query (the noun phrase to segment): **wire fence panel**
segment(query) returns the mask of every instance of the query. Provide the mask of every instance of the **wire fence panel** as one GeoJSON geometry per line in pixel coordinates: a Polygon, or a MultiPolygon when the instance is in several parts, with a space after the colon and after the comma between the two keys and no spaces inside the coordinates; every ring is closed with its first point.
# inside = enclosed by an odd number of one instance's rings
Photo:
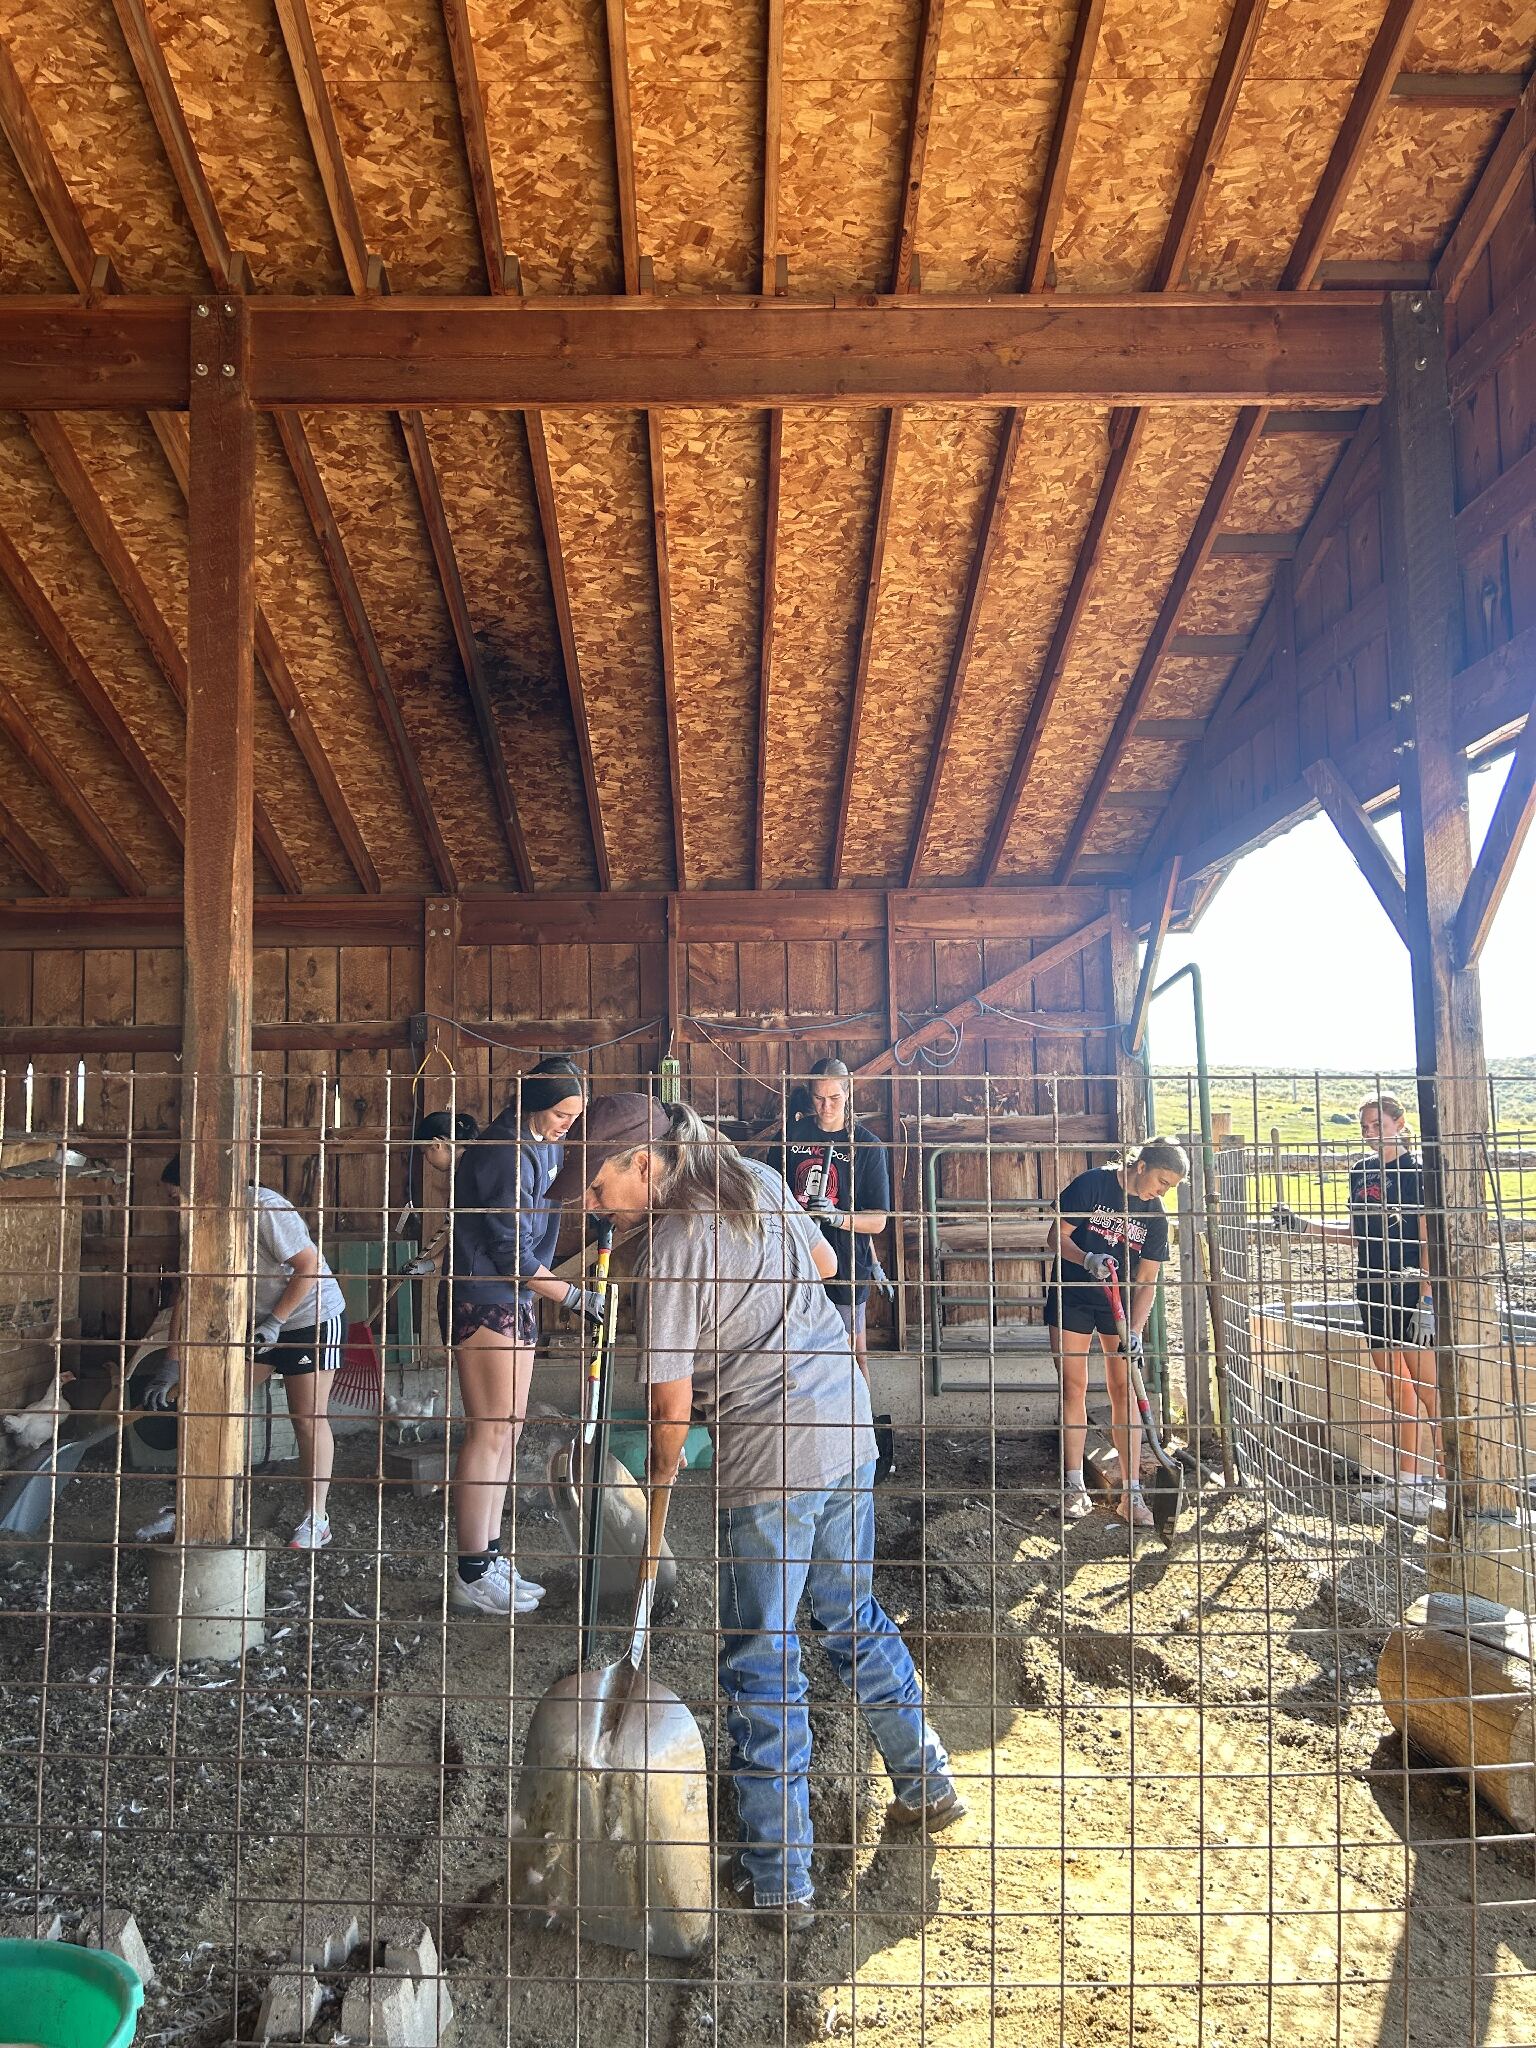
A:
{"type": "MultiPolygon", "coordinates": [[[[1190,1077],[1158,1076],[1154,1121],[1186,1146],[1125,1166],[1120,1074],[996,1078],[921,1065],[880,1081],[670,1076],[606,1067],[589,1103],[581,1072],[511,1061],[464,1078],[378,1054],[269,1062],[251,1079],[253,1191],[228,1226],[229,1272],[187,1276],[181,1246],[199,1163],[177,1149],[191,1082],[171,1061],[55,1058],[0,1075],[0,1937],[119,1946],[150,1976],[138,2039],[195,2048],[262,2042],[785,2044],[864,2036],[873,2045],[1529,2048],[1536,2039],[1536,1671],[1527,1616],[1536,1579],[1536,1103],[1521,1076],[1492,1083],[1482,1214],[1455,1218],[1455,1282],[1419,1262],[1442,1237],[1418,1154],[1362,1138],[1355,1105],[1391,1092],[1373,1077],[1221,1076],[1227,1129],[1199,1131],[1190,1077]],[[187,1307],[231,1278],[250,1284],[250,1325],[234,1348],[187,1307]],[[228,1486],[230,1540],[183,1543],[186,1510],[228,1486]],[[1121,1342],[1138,1330],[1151,1429],[1142,1430],[1121,1342]],[[1423,1315],[1440,1299],[1457,1310],[1455,1347],[1423,1315]]],[[[21,1957],[0,1947],[0,2037],[21,1957]]]]}

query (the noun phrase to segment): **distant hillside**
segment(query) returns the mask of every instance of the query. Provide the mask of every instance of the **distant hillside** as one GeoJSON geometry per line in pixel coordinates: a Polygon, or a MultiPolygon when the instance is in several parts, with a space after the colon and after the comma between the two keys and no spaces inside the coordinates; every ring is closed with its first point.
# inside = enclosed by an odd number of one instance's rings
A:
{"type": "MultiPolygon", "coordinates": [[[[1399,1094],[1409,1107],[1410,1121],[1416,1121],[1416,1084],[1412,1074],[1364,1075],[1337,1070],[1301,1075],[1227,1066],[1211,1069],[1212,1109],[1231,1115],[1233,1133],[1257,1142],[1267,1140],[1275,1128],[1288,1145],[1320,1140],[1344,1144],[1360,1100],[1378,1089],[1399,1094]]],[[[1536,1130],[1536,1054],[1500,1061],[1490,1079],[1494,1122],[1500,1134],[1536,1130]]],[[[1153,1070],[1157,1126],[1170,1133],[1197,1127],[1198,1101],[1193,1070],[1157,1065],[1153,1070]]]]}

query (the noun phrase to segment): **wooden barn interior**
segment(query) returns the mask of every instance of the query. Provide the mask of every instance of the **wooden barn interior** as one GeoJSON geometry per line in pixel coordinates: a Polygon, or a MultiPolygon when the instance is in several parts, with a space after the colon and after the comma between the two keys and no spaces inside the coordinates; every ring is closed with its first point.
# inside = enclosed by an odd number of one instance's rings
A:
{"type": "MultiPolygon", "coordinates": [[[[1477,1146],[1488,1120],[1476,963],[1536,806],[1536,4],[1531,0],[448,0],[9,0],[0,28],[0,1036],[7,1135],[62,1132],[140,1179],[128,1285],[118,1240],[86,1244],[74,1334],[122,1344],[176,1246],[150,1195],[178,1143],[205,1162],[184,1259],[202,1329],[183,1444],[183,1540],[219,1546],[238,1536],[246,1336],[217,1277],[238,1269],[256,1097],[268,1157],[329,1131],[333,1229],[378,1236],[422,1101],[489,1113],[539,1052],[582,1049],[599,1089],[678,1066],[687,1099],[735,1127],[771,1116],[784,1076],[836,1052],[902,1169],[892,1307],[879,1310],[874,1345],[923,1359],[924,1147],[984,1133],[1008,1152],[947,1165],[949,1191],[1031,1201],[1146,1131],[1146,1015],[1164,935],[1191,929],[1241,855],[1321,808],[1409,947],[1442,1344],[1471,1413],[1498,1380],[1477,1146]],[[1468,836],[1468,765],[1506,751],[1514,762],[1485,844],[1468,836]],[[1397,807],[1406,825],[1400,870],[1370,822],[1397,807]]],[[[1468,1431],[1453,1518],[1494,1500],[1500,1452],[1468,1431]]],[[[17,1347],[0,1408],[37,1396],[53,1366],[17,1347]]]]}

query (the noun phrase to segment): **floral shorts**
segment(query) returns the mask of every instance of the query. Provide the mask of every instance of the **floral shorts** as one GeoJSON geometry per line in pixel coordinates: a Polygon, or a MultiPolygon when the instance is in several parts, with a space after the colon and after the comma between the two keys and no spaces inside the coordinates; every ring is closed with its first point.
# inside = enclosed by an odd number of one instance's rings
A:
{"type": "Polygon", "coordinates": [[[538,1311],[531,1300],[520,1299],[515,1302],[474,1302],[456,1301],[453,1307],[451,1340],[454,1345],[463,1344],[476,1330],[485,1329],[501,1334],[517,1345],[532,1348],[538,1339],[538,1311]]]}

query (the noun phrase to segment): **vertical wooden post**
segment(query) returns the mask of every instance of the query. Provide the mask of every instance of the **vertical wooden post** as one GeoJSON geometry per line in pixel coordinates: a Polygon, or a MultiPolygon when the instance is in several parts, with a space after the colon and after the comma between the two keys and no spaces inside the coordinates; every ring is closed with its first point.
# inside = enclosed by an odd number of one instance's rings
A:
{"type": "Polygon", "coordinates": [[[1146,1091],[1147,1070],[1139,1050],[1133,1053],[1127,1049],[1128,1035],[1136,1009],[1139,974],[1136,941],[1129,923],[1130,897],[1118,891],[1111,896],[1112,921],[1110,926],[1111,984],[1114,1027],[1112,1043],[1115,1096],[1114,1110],[1119,1141],[1125,1148],[1142,1143],[1147,1136],[1146,1091]]]}
{"type": "MultiPolygon", "coordinates": [[[[427,1046],[441,1044],[456,1068],[458,1001],[457,982],[461,908],[457,898],[431,898],[424,904],[422,953],[423,971],[423,1006],[427,1016],[427,1046]]],[[[419,1113],[425,1115],[468,1106],[458,1101],[450,1065],[433,1055],[422,1070],[419,1113]]]]}
{"type": "MultiPolygon", "coordinates": [[[[898,1069],[894,1069],[889,1081],[893,1210],[892,1219],[893,1266],[891,1277],[895,1290],[894,1341],[896,1351],[906,1351],[908,1330],[908,1307],[905,1282],[907,1215],[920,1205],[920,1189],[916,1198],[908,1198],[908,1166],[902,1126],[903,1093],[898,1069]]],[[[889,1044],[896,1045],[901,1038],[895,940],[897,910],[894,892],[884,892],[884,944],[886,995],[886,1033],[889,1044]]]]}
{"type": "Polygon", "coordinates": [[[235,1538],[245,1460],[249,1283],[249,1196],[253,872],[254,416],[246,391],[246,308],[237,294],[195,302],[191,326],[187,753],[184,887],[183,1186],[190,1203],[186,1243],[185,1337],[180,1397],[179,1530],[184,1543],[227,1544],[235,1538]]]}
{"type": "Polygon", "coordinates": [[[1453,530],[1453,448],[1441,299],[1428,292],[1392,294],[1385,303],[1387,390],[1382,412],[1383,514],[1393,706],[1402,718],[1402,809],[1408,923],[1429,1240],[1453,1540],[1472,1517],[1497,1507],[1505,1431],[1514,1425],[1501,1411],[1497,1308],[1489,1273],[1484,1155],[1489,1119],[1478,975],[1457,965],[1454,924],[1471,867],[1466,760],[1454,742],[1451,714],[1459,597],[1453,530]]]}

